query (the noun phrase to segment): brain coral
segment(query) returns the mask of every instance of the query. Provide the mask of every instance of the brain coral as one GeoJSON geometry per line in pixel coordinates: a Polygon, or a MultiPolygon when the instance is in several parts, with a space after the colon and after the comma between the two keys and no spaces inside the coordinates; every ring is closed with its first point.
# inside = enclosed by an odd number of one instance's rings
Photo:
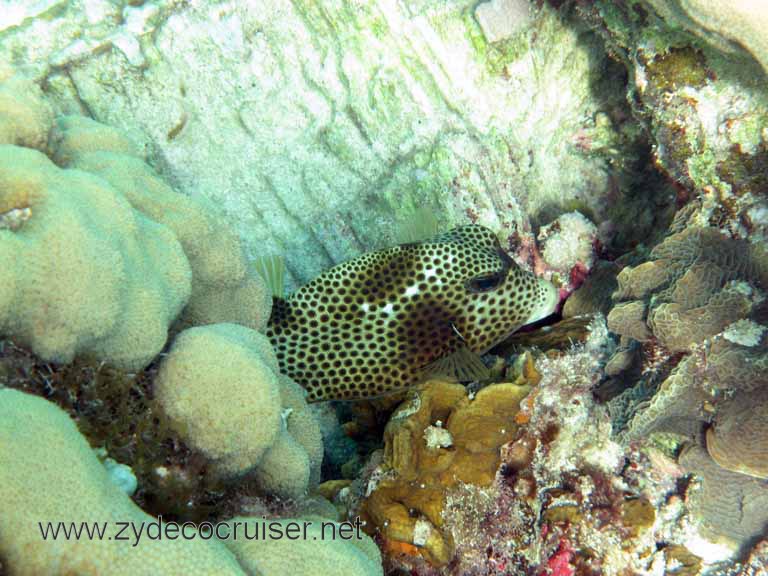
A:
{"type": "Polygon", "coordinates": [[[58,119],[51,136],[54,159],[62,165],[99,175],[120,191],[135,209],[172,230],[181,244],[192,268],[192,294],[182,316],[180,327],[225,322],[235,322],[263,331],[269,318],[271,306],[271,297],[261,277],[249,268],[239,240],[218,214],[216,207],[206,200],[190,198],[173,190],[144,162],[135,145],[118,131],[89,119],[76,116],[66,116],[58,119]]]}
{"type": "Polygon", "coordinates": [[[230,476],[253,471],[256,481],[268,492],[285,496],[298,496],[306,492],[309,483],[319,481],[319,471],[322,460],[322,439],[319,427],[308,408],[302,392],[295,383],[278,375],[277,361],[267,337],[253,330],[236,324],[217,324],[186,329],[176,337],[170,351],[162,363],[155,384],[156,398],[171,421],[171,426],[192,446],[208,456],[219,473],[230,476]]]}
{"type": "Polygon", "coordinates": [[[768,479],[768,390],[763,389],[751,394],[739,395],[725,402],[719,410],[713,426],[706,431],[706,447],[712,459],[723,468],[759,478],[768,479]]]}
{"type": "Polygon", "coordinates": [[[651,251],[649,261],[635,267],[626,267],[618,276],[618,287],[614,295],[614,301],[630,301],[617,304],[608,316],[609,327],[614,332],[638,340],[646,340],[651,334],[664,346],[672,351],[686,351],[693,345],[719,333],[730,324],[748,316],[757,297],[753,289],[768,287],[768,255],[762,247],[744,241],[726,237],[717,229],[692,227],[671,235],[651,251]]]}
{"type": "Polygon", "coordinates": [[[746,507],[753,509],[768,497],[768,491],[750,476],[761,478],[768,472],[764,464],[768,448],[768,430],[765,426],[765,392],[768,388],[768,347],[761,343],[764,326],[764,291],[768,285],[768,256],[762,245],[728,237],[719,230],[682,223],[689,211],[683,210],[672,229],[673,233],[651,251],[649,261],[621,270],[614,298],[617,302],[607,318],[610,329],[621,335],[623,344],[640,347],[643,365],[633,385],[608,403],[616,425],[628,440],[643,440],[653,433],[663,433],[674,445],[684,441],[691,446],[678,458],[685,470],[701,477],[702,487],[696,508],[712,539],[723,538],[740,548],[761,532],[768,518],[764,513],[743,513],[746,507]]]}
{"type": "Polygon", "coordinates": [[[768,522],[768,487],[758,479],[722,468],[709,456],[704,448],[698,445],[691,445],[684,450],[680,457],[681,464],[689,471],[698,475],[702,480],[699,490],[692,493],[691,502],[694,510],[701,519],[706,535],[716,540],[723,540],[735,547],[747,546],[763,533],[768,522]]]}
{"type": "MultiPolygon", "coordinates": [[[[757,350],[732,344],[721,338],[716,338],[709,346],[700,348],[683,359],[680,363],[662,383],[652,400],[634,415],[628,430],[630,438],[641,438],[654,431],[660,430],[693,437],[700,431],[702,422],[711,422],[722,406],[726,406],[732,397],[740,395],[750,398],[762,387],[768,387],[768,353],[765,349],[757,350]]],[[[718,416],[723,423],[724,414],[718,416]]]]}
{"type": "Polygon", "coordinates": [[[16,214],[10,225],[0,226],[0,259],[4,264],[4,285],[0,292],[0,329],[47,361],[70,362],[76,354],[92,356],[126,369],[138,369],[146,366],[165,344],[168,327],[178,315],[190,295],[190,269],[182,248],[170,229],[134,210],[121,194],[102,179],[81,171],[60,169],[41,153],[30,149],[6,145],[0,147],[0,223],[3,215],[16,214]]]}

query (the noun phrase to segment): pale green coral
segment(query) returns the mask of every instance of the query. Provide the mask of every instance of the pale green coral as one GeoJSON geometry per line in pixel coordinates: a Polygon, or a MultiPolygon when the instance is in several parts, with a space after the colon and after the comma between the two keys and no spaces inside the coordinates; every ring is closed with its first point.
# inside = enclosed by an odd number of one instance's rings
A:
{"type": "Polygon", "coordinates": [[[28,217],[16,228],[0,229],[0,258],[5,259],[3,290],[0,296],[0,329],[47,361],[70,362],[78,355],[92,357],[129,370],[142,369],[161,351],[166,342],[168,329],[190,297],[191,274],[188,262],[177,239],[169,229],[134,210],[119,192],[102,179],[82,171],[60,169],[41,153],[31,149],[0,145],[0,215],[23,208],[29,211],[28,217]]]}

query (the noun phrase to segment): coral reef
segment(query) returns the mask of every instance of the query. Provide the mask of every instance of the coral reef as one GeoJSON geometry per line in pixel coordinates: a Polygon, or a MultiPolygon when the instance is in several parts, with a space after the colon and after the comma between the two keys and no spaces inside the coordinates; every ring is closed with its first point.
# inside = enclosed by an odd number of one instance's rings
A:
{"type": "MultiPolygon", "coordinates": [[[[445,475],[442,471],[416,481],[409,489],[400,488],[377,500],[380,490],[397,485],[398,474],[389,465],[397,454],[406,455],[404,472],[414,474],[411,464],[438,468],[456,441],[456,429],[447,438],[423,411],[424,405],[406,401],[394,414],[389,431],[400,430],[408,440],[387,442],[382,459],[374,458],[361,479],[337,493],[337,501],[358,491],[363,498],[363,510],[378,507],[389,512],[389,522],[378,528],[387,572],[421,575],[584,574],[694,574],[721,561],[730,551],[725,547],[713,556],[695,496],[701,491],[697,483],[688,483],[683,468],[659,450],[621,444],[611,434],[611,415],[592,395],[602,376],[602,366],[614,347],[603,319],[592,321],[588,339],[564,351],[536,355],[534,380],[514,419],[515,432],[500,449],[497,469],[491,480],[452,483],[442,487],[428,480],[445,475]],[[448,563],[430,554],[430,549],[443,551],[448,543],[453,554],[448,563]]],[[[440,396],[425,403],[443,416],[440,399],[463,395],[446,384],[433,384],[422,392],[443,388],[440,396]]],[[[742,527],[754,528],[749,519],[742,527]]]]}
{"type": "Polygon", "coordinates": [[[58,118],[50,136],[52,156],[60,165],[96,174],[108,182],[125,197],[134,209],[171,230],[182,246],[192,272],[192,290],[184,311],[177,325],[179,329],[190,326],[228,322],[236,322],[258,330],[264,330],[270,315],[271,298],[262,278],[249,266],[239,240],[208,200],[194,199],[174,191],[144,162],[135,145],[118,131],[81,116],[64,116],[58,118]]]}
{"type": "Polygon", "coordinates": [[[683,186],[677,190],[678,208],[692,198],[697,205],[692,219],[699,226],[719,227],[734,237],[747,238],[754,243],[765,241],[767,232],[765,185],[768,174],[768,153],[766,148],[768,121],[768,76],[758,63],[737,46],[740,42],[765,66],[765,46],[758,39],[765,8],[730,1],[704,2],[693,0],[640,0],[629,3],[618,3],[599,0],[595,2],[579,2],[579,12],[605,40],[609,51],[626,65],[629,73],[628,97],[633,104],[635,117],[643,123],[652,136],[656,164],[683,186]]]}
{"type": "Polygon", "coordinates": [[[609,220],[632,243],[652,233],[670,203],[666,190],[647,187],[648,142],[632,120],[624,97],[625,71],[607,56],[600,40],[561,3],[500,2],[503,13],[515,7],[515,30],[469,0],[447,3],[426,0],[394,5],[383,0],[348,0],[315,4],[271,1],[255,12],[245,0],[224,4],[150,0],[141,3],[92,0],[92,5],[56,3],[57,10],[20,6],[0,22],[0,58],[27,70],[44,91],[57,115],[80,114],[118,128],[149,153],[149,160],[165,180],[190,198],[207,198],[222,210],[256,257],[270,252],[286,257],[288,288],[301,285],[332,265],[369,250],[393,244],[395,225],[418,206],[428,206],[446,227],[477,220],[506,239],[515,234],[535,234],[531,225],[553,220],[561,213],[579,209],[598,226],[609,220]],[[615,210],[619,199],[632,203],[634,210],[615,210]]]}
{"type": "Polygon", "coordinates": [[[117,367],[136,370],[145,367],[165,345],[168,329],[182,313],[176,327],[230,321],[264,330],[272,304],[263,279],[248,267],[240,242],[208,202],[184,197],[165,184],[144,161],[140,149],[119,132],[85,117],[65,116],[54,120],[37,86],[17,74],[0,79],[3,141],[39,148],[60,164],[59,169],[43,153],[19,146],[3,145],[0,170],[0,259],[8,273],[0,297],[0,329],[19,343],[29,346],[45,361],[69,362],[78,355],[106,361],[117,367]]]}
{"type": "Polygon", "coordinates": [[[631,372],[629,387],[609,401],[615,431],[632,441],[653,440],[673,454],[679,454],[684,469],[702,478],[704,496],[691,499],[690,509],[708,527],[706,538],[727,541],[729,549],[742,552],[763,531],[768,515],[762,512],[744,515],[740,501],[760,501],[768,495],[768,489],[748,477],[763,477],[766,434],[760,416],[765,401],[763,389],[768,383],[768,355],[765,344],[761,344],[764,294],[768,281],[768,256],[763,245],[731,237],[712,227],[696,227],[694,214],[701,207],[694,203],[680,214],[670,235],[651,250],[645,263],[626,267],[620,272],[614,299],[618,301],[607,317],[610,329],[622,336],[623,346],[609,364],[613,376],[631,372]],[[632,350],[640,352],[639,361],[632,350]]]}
{"type": "Polygon", "coordinates": [[[153,397],[153,382],[157,371],[154,365],[141,372],[129,373],[105,365],[80,362],[62,366],[43,363],[26,351],[7,341],[0,341],[0,385],[44,397],[65,410],[77,423],[79,430],[99,453],[106,466],[109,459],[129,468],[136,479],[137,489],[132,495],[135,502],[146,512],[183,521],[198,521],[208,519],[219,508],[227,508],[225,502],[232,496],[231,487],[209,473],[207,458],[191,449],[170,428],[168,418],[153,397]]]}
{"type": "Polygon", "coordinates": [[[286,377],[280,377],[276,358],[267,338],[254,330],[236,324],[216,324],[184,330],[176,337],[170,351],[161,363],[155,385],[156,399],[169,418],[171,427],[192,447],[206,455],[215,471],[225,477],[253,472],[257,481],[266,492],[287,497],[299,497],[307,491],[311,478],[318,482],[322,460],[322,440],[319,427],[309,412],[302,391],[286,377]]]}
{"type": "Polygon", "coordinates": [[[136,547],[115,538],[121,522],[149,523],[154,519],[140,510],[118,487],[111,483],[104,467],[65,413],[43,399],[14,390],[0,388],[0,496],[4,504],[0,527],[0,553],[11,574],[58,574],[71,572],[83,574],[128,574],[182,571],[191,574],[243,574],[234,556],[219,544],[198,540],[146,540],[136,547]],[[41,540],[39,522],[43,528],[50,522],[77,522],[84,521],[104,523],[103,538],[41,540]]]}
{"type": "Polygon", "coordinates": [[[514,437],[517,427],[515,418],[520,402],[531,389],[523,383],[503,383],[490,385],[471,397],[462,385],[438,381],[425,384],[394,412],[384,432],[385,450],[384,459],[379,473],[383,478],[367,492],[361,511],[363,517],[371,522],[367,528],[386,538],[389,547],[401,544],[415,546],[424,557],[436,565],[447,564],[455,553],[452,537],[443,530],[442,513],[447,490],[459,484],[486,486],[493,482],[500,460],[499,448],[514,437]]]}
{"type": "MultiPolygon", "coordinates": [[[[287,571],[302,576],[314,576],[341,568],[346,574],[381,575],[379,554],[374,544],[365,535],[324,542],[320,517],[295,518],[299,528],[309,520],[308,537],[299,543],[293,539],[256,541],[220,537],[178,538],[178,525],[176,537],[127,539],[118,532],[123,521],[146,527],[158,522],[135,506],[124,492],[110,481],[107,471],[65,413],[43,399],[11,389],[0,389],[0,494],[5,505],[0,524],[0,555],[11,574],[107,574],[174,573],[180,570],[187,574],[281,574],[287,571]],[[50,523],[59,521],[76,526],[84,520],[92,523],[91,530],[102,530],[101,537],[41,540],[40,533],[50,523]]],[[[235,522],[259,522],[264,518],[239,517],[228,520],[229,529],[234,531],[235,522]]],[[[274,526],[285,526],[289,520],[280,520],[274,526]]]]}
{"type": "Polygon", "coordinates": [[[4,263],[5,288],[0,303],[0,329],[48,361],[69,362],[77,355],[93,357],[127,369],[142,369],[161,351],[166,341],[168,328],[185,304],[190,292],[190,269],[180,245],[170,230],[134,211],[120,193],[99,178],[84,172],[57,168],[43,153],[25,148],[5,145],[0,148],[0,214],[16,210],[29,210],[29,217],[17,227],[0,230],[0,258],[4,263]]]}
{"type": "MultiPolygon", "coordinates": [[[[455,0],[267,1],[256,11],[246,0],[185,2],[177,0],[11,2],[0,11],[0,566],[0,574],[114,573],[329,574],[440,576],[765,575],[768,556],[768,119],[768,8],[736,0],[455,0]],[[494,271],[500,247],[522,268],[556,285],[561,308],[502,341],[479,360],[467,386],[436,379],[368,402],[309,405],[303,384],[323,376],[306,363],[319,353],[337,392],[356,385],[332,360],[351,320],[317,317],[307,330],[295,328],[276,353],[263,331],[286,311],[287,291],[324,274],[338,284],[336,264],[377,249],[396,250],[468,222],[486,227],[494,271]],[[114,539],[118,521],[149,522],[158,516],[175,522],[272,522],[277,531],[304,525],[304,537],[231,541],[201,526],[194,541],[144,539],[132,546],[114,539]],[[85,520],[108,521],[106,538],[41,540],[38,522],[85,520]],[[325,538],[359,516],[371,537],[325,538]],[[329,335],[320,352],[311,349],[312,330],[329,335]]],[[[407,356],[408,337],[375,373],[435,373],[458,364],[429,365],[421,342],[407,356]]],[[[437,345],[468,332],[452,317],[432,337],[437,345]]],[[[459,251],[440,262],[467,271],[473,264],[459,251]]],[[[507,328],[485,317],[477,334],[504,334],[507,328]]],[[[494,313],[511,302],[489,288],[494,313]]],[[[399,321],[417,325],[424,314],[405,310],[399,321]]],[[[334,295],[320,294],[315,304],[326,312],[334,295]]],[[[399,387],[375,378],[373,393],[399,387]]],[[[382,278],[376,269],[365,293],[382,278]]]]}

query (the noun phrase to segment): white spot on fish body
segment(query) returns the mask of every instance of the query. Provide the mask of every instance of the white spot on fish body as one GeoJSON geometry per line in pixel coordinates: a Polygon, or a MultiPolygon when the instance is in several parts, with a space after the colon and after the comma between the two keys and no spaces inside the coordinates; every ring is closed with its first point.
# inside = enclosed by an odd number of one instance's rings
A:
{"type": "Polygon", "coordinates": [[[413,284],[407,288],[404,295],[407,296],[413,296],[418,294],[419,292],[418,284],[413,284]]]}
{"type": "Polygon", "coordinates": [[[388,315],[392,315],[394,312],[394,307],[392,303],[388,303],[387,305],[382,308],[382,312],[388,315]]]}

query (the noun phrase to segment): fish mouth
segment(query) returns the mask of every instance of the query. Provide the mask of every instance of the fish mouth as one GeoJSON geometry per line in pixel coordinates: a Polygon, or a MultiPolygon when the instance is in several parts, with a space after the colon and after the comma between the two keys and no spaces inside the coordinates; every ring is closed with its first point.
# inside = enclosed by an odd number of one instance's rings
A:
{"type": "Polygon", "coordinates": [[[559,303],[559,291],[552,283],[542,278],[537,278],[537,282],[540,295],[540,300],[537,304],[526,322],[528,324],[535,322],[553,314],[556,310],[559,303]]]}

